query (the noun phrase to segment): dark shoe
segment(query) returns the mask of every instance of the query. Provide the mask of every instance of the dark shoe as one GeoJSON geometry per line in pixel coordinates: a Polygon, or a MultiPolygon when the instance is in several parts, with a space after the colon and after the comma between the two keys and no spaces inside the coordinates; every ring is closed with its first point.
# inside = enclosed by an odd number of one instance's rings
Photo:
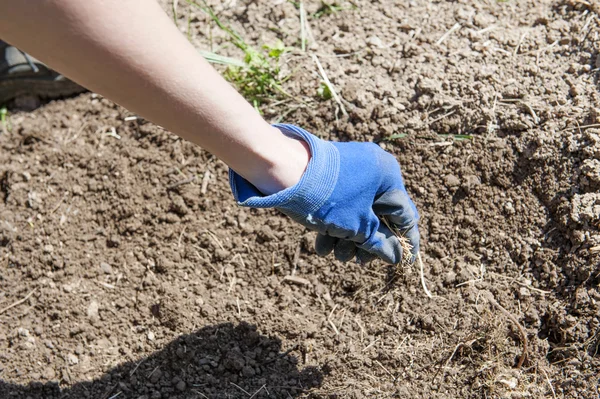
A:
{"type": "Polygon", "coordinates": [[[52,70],[42,63],[16,48],[0,40],[0,106],[13,99],[23,96],[33,96],[45,99],[50,99],[67,96],[84,92],[84,88],[68,79],[62,75],[52,70]]]}

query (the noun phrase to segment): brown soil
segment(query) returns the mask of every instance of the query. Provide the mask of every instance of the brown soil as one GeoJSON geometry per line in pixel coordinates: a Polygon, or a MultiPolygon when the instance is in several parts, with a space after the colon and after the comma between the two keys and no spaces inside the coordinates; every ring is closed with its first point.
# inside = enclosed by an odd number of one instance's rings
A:
{"type": "MultiPolygon", "coordinates": [[[[32,112],[12,112],[12,130],[0,135],[0,310],[26,297],[25,301],[0,313],[0,398],[259,398],[264,397],[597,398],[600,369],[600,193],[599,8],[594,1],[431,2],[422,0],[402,2],[360,1],[337,3],[344,9],[309,20],[313,38],[308,51],[316,53],[340,94],[349,117],[345,119],[335,102],[318,100],[319,77],[311,58],[297,50],[285,56],[285,68],[297,71],[284,88],[304,102],[265,105],[265,117],[299,124],[329,139],[379,141],[394,133],[407,133],[407,137],[381,144],[398,156],[409,189],[420,210],[425,279],[435,298],[426,298],[416,269],[397,270],[377,262],[367,267],[315,257],[312,247],[313,234],[274,212],[236,208],[228,188],[226,166],[207,153],[142,120],[125,120],[129,112],[93,94],[52,102],[32,112]],[[455,141],[436,134],[471,134],[473,140],[455,141]]],[[[243,1],[214,2],[222,20],[229,22],[256,46],[281,38],[290,47],[299,48],[299,12],[290,2],[243,1]]],[[[178,23],[200,47],[236,55],[202,13],[179,4],[178,23]]],[[[320,2],[304,1],[310,16],[320,8],[320,2]]]]}

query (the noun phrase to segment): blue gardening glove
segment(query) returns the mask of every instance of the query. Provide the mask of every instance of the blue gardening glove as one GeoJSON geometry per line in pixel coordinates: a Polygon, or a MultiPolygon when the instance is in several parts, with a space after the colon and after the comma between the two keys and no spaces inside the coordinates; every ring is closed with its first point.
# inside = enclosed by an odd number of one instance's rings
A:
{"type": "Polygon", "coordinates": [[[296,126],[277,123],[277,128],[289,137],[303,140],[308,143],[312,156],[300,181],[294,186],[265,197],[252,184],[230,169],[230,185],[238,205],[259,208],[274,207],[304,226],[319,233],[316,242],[316,252],[323,257],[333,250],[337,259],[347,261],[356,256],[360,262],[365,263],[377,257],[391,264],[399,263],[402,259],[402,248],[396,236],[379,218],[384,217],[408,238],[415,256],[419,250],[418,213],[405,188],[399,165],[394,157],[373,143],[341,143],[324,141],[296,126]]]}

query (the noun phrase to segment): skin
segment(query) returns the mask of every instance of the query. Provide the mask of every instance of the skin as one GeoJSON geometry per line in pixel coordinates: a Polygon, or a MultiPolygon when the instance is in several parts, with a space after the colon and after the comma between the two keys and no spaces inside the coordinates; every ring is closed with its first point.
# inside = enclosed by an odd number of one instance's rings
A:
{"type": "Polygon", "coordinates": [[[271,194],[296,184],[302,175],[310,158],[310,151],[305,143],[285,136],[277,129],[270,126],[251,105],[214,70],[178,30],[157,3],[153,0],[0,0],[0,38],[27,52],[81,85],[112,100],[133,112],[202,147],[222,160],[265,194],[271,194]]]}

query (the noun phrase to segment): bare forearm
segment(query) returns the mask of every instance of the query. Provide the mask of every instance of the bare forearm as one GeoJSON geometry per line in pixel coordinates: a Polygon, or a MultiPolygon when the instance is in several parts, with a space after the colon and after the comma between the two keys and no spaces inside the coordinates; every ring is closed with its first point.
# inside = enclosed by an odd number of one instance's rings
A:
{"type": "Polygon", "coordinates": [[[266,192],[272,192],[294,183],[299,171],[280,171],[284,161],[306,165],[308,155],[302,144],[287,138],[263,120],[259,114],[207,63],[178,31],[154,0],[89,0],[24,0],[20,1],[0,0],[0,37],[20,47],[80,84],[120,104],[128,109],[205,148],[266,192]]]}

